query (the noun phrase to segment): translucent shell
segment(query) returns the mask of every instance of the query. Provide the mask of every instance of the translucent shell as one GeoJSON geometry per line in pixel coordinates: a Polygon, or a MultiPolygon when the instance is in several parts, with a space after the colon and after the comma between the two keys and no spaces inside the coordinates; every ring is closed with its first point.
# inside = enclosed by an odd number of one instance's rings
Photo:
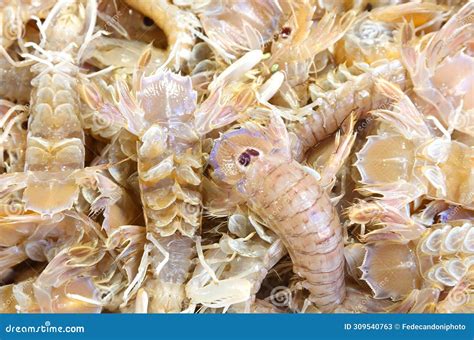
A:
{"type": "Polygon", "coordinates": [[[406,296],[413,290],[421,287],[422,279],[418,271],[415,251],[408,245],[385,242],[366,245],[366,254],[361,269],[363,273],[362,277],[369,285],[373,291],[376,298],[390,298],[394,300],[398,300],[406,296]]]}
{"type": "Polygon", "coordinates": [[[429,255],[438,256],[457,254],[465,254],[467,255],[474,254],[474,224],[467,222],[461,226],[453,227],[450,225],[446,225],[442,228],[436,229],[424,236],[421,242],[420,250],[424,253],[429,255]]]}
{"type": "Polygon", "coordinates": [[[379,21],[374,21],[368,18],[363,18],[355,23],[346,34],[336,45],[335,54],[336,60],[340,63],[346,62],[349,66],[358,62],[364,62],[370,64],[380,59],[392,60],[399,57],[399,52],[396,46],[393,34],[396,26],[379,21]]]}

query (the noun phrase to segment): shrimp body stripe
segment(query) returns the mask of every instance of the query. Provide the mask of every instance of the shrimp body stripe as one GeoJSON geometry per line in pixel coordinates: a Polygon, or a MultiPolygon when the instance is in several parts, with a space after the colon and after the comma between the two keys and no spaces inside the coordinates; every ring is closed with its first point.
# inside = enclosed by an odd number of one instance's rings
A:
{"type": "Polygon", "coordinates": [[[295,271],[306,280],[306,284],[311,293],[311,297],[318,306],[325,308],[341,302],[344,297],[344,265],[342,235],[342,231],[337,214],[328,196],[319,186],[313,177],[305,172],[297,162],[275,164],[269,167],[262,181],[249,183],[248,198],[249,205],[258,213],[279,236],[286,246],[294,264],[295,271]],[[264,190],[271,187],[273,190],[264,190]]]}

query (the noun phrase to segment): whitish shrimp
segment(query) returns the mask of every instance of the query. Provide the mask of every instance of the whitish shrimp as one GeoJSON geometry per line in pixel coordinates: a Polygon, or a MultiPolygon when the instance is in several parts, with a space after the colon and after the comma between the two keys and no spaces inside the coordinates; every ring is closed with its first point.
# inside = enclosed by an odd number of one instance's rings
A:
{"type": "MultiPolygon", "coordinates": [[[[147,283],[141,297],[149,295],[149,310],[165,312],[180,312],[185,306],[184,284],[191,269],[194,248],[192,238],[201,225],[201,197],[199,191],[204,163],[201,143],[204,136],[214,129],[228,124],[237,119],[240,112],[256,101],[252,87],[247,91],[237,92],[235,85],[242,76],[260,62],[263,54],[259,51],[250,52],[215,79],[211,87],[211,96],[197,109],[197,94],[192,88],[191,79],[160,69],[154,75],[144,76],[143,71],[149,61],[150,54],[148,50],[142,55],[134,76],[132,91],[123,82],[118,85],[119,99],[118,108],[126,121],[125,128],[138,138],[137,152],[138,170],[141,198],[144,208],[149,254],[145,254],[143,260],[153,264],[150,273],[155,277],[147,283]],[[163,111],[156,111],[155,107],[164,107],[163,111]],[[227,84],[223,93],[220,85],[227,84]],[[170,296],[180,297],[171,301],[170,296]]],[[[146,272],[142,271],[134,289],[137,290],[144,279],[146,272]]]]}
{"type": "MultiPolygon", "coordinates": [[[[393,110],[381,110],[375,111],[376,115],[393,128],[395,132],[385,132],[378,135],[369,137],[364,147],[358,152],[356,165],[361,175],[362,191],[370,193],[378,193],[383,195],[383,200],[403,205],[412,201],[419,197],[426,196],[445,200],[449,202],[470,208],[474,205],[472,166],[473,151],[472,147],[452,140],[447,132],[443,137],[437,137],[434,130],[425,122],[424,117],[411,101],[409,97],[393,84],[380,80],[377,85],[380,91],[395,102],[393,110]]],[[[442,127],[438,121],[438,127],[442,127]]]]}
{"type": "Polygon", "coordinates": [[[405,0],[328,0],[317,0],[316,4],[318,8],[318,11],[333,11],[340,12],[347,11],[351,9],[359,11],[369,11],[375,8],[383,8],[392,5],[396,5],[405,2],[405,0]]]}
{"type": "Polygon", "coordinates": [[[336,131],[347,117],[354,111],[361,113],[377,108],[387,102],[386,97],[380,93],[375,86],[375,78],[382,78],[398,84],[403,88],[406,81],[405,70],[399,61],[395,60],[390,62],[382,62],[369,67],[362,65],[349,71],[342,66],[333,77],[327,77],[328,81],[323,85],[311,85],[310,90],[313,102],[309,105],[300,109],[302,117],[293,122],[289,123],[288,128],[295,138],[293,152],[295,159],[301,160],[308,149],[312,147],[336,131]]]}
{"type": "Polygon", "coordinates": [[[26,130],[25,125],[27,124],[28,114],[28,107],[19,105],[0,100],[0,114],[1,124],[0,134],[1,167],[7,173],[12,173],[22,171],[24,167],[26,143],[26,130]]]}
{"type": "Polygon", "coordinates": [[[246,199],[248,204],[283,241],[293,261],[294,272],[305,279],[304,285],[311,293],[310,299],[321,309],[330,310],[343,301],[345,295],[344,280],[344,263],[342,231],[338,216],[327,194],[323,190],[315,177],[297,162],[292,160],[287,132],[281,119],[274,117],[269,127],[265,128],[248,125],[244,128],[224,134],[217,142],[212,151],[210,161],[218,177],[225,182],[235,185],[246,199]]]}
{"type": "Polygon", "coordinates": [[[35,76],[32,81],[33,89],[32,93],[25,160],[25,172],[8,174],[2,178],[2,187],[8,192],[24,188],[23,197],[27,209],[44,214],[51,214],[71,208],[78,198],[80,184],[85,184],[97,174],[98,169],[84,170],[85,159],[84,136],[79,116],[80,102],[78,87],[79,66],[82,54],[81,46],[91,41],[96,15],[96,0],[89,0],[86,6],[80,2],[61,1],[56,5],[40,28],[42,40],[40,45],[31,44],[37,51],[35,55],[25,54],[26,61],[19,64],[34,64],[30,70],[35,76]]]}
{"type": "Polygon", "coordinates": [[[470,1],[463,6],[440,30],[424,38],[414,47],[412,41],[414,37],[413,28],[407,25],[403,28],[402,43],[402,59],[413,81],[415,93],[421,98],[430,109],[428,113],[437,117],[447,129],[455,129],[474,136],[474,79],[471,74],[474,67],[474,58],[468,50],[474,36],[474,3],[470,1]]]}
{"type": "Polygon", "coordinates": [[[84,129],[95,138],[104,141],[111,141],[114,137],[118,135],[123,125],[121,122],[121,116],[112,103],[113,103],[116,97],[116,93],[114,87],[108,85],[106,81],[102,79],[100,79],[87,83],[87,86],[83,84],[79,87],[81,98],[85,104],[80,112],[81,121],[84,129]]]}
{"type": "Polygon", "coordinates": [[[116,69],[115,73],[128,75],[132,74],[137,60],[146,48],[150,48],[152,51],[152,59],[147,68],[149,71],[153,71],[164,63],[167,59],[168,53],[164,50],[150,46],[143,42],[135,40],[128,40],[101,36],[96,39],[87,50],[85,54],[85,59],[92,65],[100,68],[113,67],[116,69]]]}
{"type": "Polygon", "coordinates": [[[3,305],[0,311],[5,312],[13,310],[20,312],[99,312],[103,305],[100,297],[101,289],[95,282],[105,282],[112,272],[116,270],[105,253],[101,245],[98,226],[85,216],[71,211],[59,214],[52,217],[44,217],[34,214],[10,216],[2,219],[2,247],[6,247],[11,250],[14,246],[23,253],[23,260],[28,259],[39,262],[50,262],[40,275],[20,284],[8,285],[0,288],[2,294],[7,295],[9,303],[3,305]],[[99,267],[99,262],[103,262],[105,268],[99,267]]]}
{"type": "Polygon", "coordinates": [[[122,38],[123,41],[139,41],[147,44],[151,44],[159,49],[166,49],[166,36],[162,29],[148,16],[149,13],[143,13],[129,7],[124,1],[108,0],[104,0],[99,2],[98,11],[98,26],[110,33],[110,38],[122,38]]]}
{"type": "Polygon", "coordinates": [[[192,47],[195,43],[195,38],[193,33],[200,25],[199,21],[192,12],[182,10],[178,7],[170,3],[166,0],[124,0],[130,7],[146,15],[154,21],[157,26],[161,28],[167,37],[168,47],[168,60],[172,62],[172,66],[176,69],[180,69],[190,57],[192,47]]]}
{"type": "Polygon", "coordinates": [[[91,280],[87,278],[78,278],[64,286],[61,286],[53,289],[53,293],[55,297],[54,307],[39,299],[35,295],[34,288],[35,276],[19,283],[11,284],[0,287],[0,313],[40,313],[43,311],[57,313],[94,313],[101,310],[95,305],[69,296],[81,297],[85,300],[93,300],[98,299],[99,292],[95,289],[91,280]]]}
{"type": "Polygon", "coordinates": [[[405,244],[388,240],[380,241],[365,245],[366,253],[361,269],[363,273],[362,277],[370,286],[374,292],[376,298],[390,298],[397,300],[407,297],[413,289],[421,289],[427,287],[448,291],[453,287],[459,284],[471,271],[473,263],[473,250],[474,240],[472,236],[474,228],[471,223],[467,222],[458,226],[444,225],[435,225],[432,230],[427,230],[424,236],[420,239],[415,239],[405,244]],[[448,248],[450,253],[443,253],[442,248],[448,248]]]}
{"type": "Polygon", "coordinates": [[[282,257],[286,254],[286,250],[281,241],[273,235],[265,235],[264,240],[256,234],[256,230],[248,218],[240,213],[236,213],[231,216],[228,221],[229,234],[224,234],[218,244],[205,246],[209,249],[199,257],[200,262],[196,267],[191,278],[186,286],[186,293],[191,299],[191,304],[200,304],[206,307],[215,308],[222,308],[226,311],[250,313],[255,306],[256,294],[259,290],[263,281],[269,272],[282,257]]]}
{"type": "Polygon", "coordinates": [[[408,2],[401,4],[394,4],[387,6],[377,8],[370,12],[370,18],[373,20],[382,21],[388,24],[402,24],[405,22],[410,22],[414,25],[416,32],[422,31],[426,33],[434,30],[438,30],[447,18],[450,12],[446,6],[425,2],[408,2]]]}

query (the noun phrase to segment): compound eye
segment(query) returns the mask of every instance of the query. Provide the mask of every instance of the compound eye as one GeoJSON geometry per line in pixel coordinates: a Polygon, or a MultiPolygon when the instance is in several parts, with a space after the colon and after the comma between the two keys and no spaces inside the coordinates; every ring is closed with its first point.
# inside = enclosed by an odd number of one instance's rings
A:
{"type": "Polygon", "coordinates": [[[150,27],[154,25],[154,23],[153,19],[150,18],[146,16],[143,19],[143,24],[144,26],[149,28],[150,27]]]}
{"type": "Polygon", "coordinates": [[[238,159],[239,163],[240,164],[245,167],[246,167],[250,164],[251,160],[251,155],[249,153],[245,152],[243,152],[239,157],[238,159]]]}
{"type": "Polygon", "coordinates": [[[285,39],[289,37],[292,31],[291,27],[283,27],[280,33],[282,38],[285,39]]]}
{"type": "Polygon", "coordinates": [[[247,149],[246,152],[250,155],[254,157],[260,156],[258,155],[260,154],[257,150],[253,149],[247,149]]]}

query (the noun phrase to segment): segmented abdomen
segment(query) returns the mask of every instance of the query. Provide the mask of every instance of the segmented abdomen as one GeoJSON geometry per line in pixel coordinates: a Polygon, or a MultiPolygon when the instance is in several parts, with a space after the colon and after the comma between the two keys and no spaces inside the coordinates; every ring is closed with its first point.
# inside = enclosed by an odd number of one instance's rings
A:
{"type": "Polygon", "coordinates": [[[165,255],[158,251],[152,253],[152,265],[156,267],[152,269],[154,280],[150,280],[148,283],[150,298],[151,296],[149,312],[168,313],[174,313],[181,312],[185,307],[186,296],[184,283],[187,281],[194,265],[193,260],[195,256],[194,242],[191,238],[175,233],[175,234],[152,241],[153,244],[158,243],[161,245],[163,251],[167,253],[168,259],[166,264],[157,272],[157,265],[165,262],[165,255]]]}
{"type": "Polygon", "coordinates": [[[150,299],[149,312],[181,312],[185,306],[185,283],[191,272],[194,253],[194,242],[191,238],[200,226],[201,220],[201,197],[198,190],[201,180],[202,172],[201,147],[198,139],[181,143],[177,142],[177,136],[155,125],[150,128],[142,137],[138,152],[138,165],[139,181],[147,228],[147,238],[154,246],[151,253],[151,272],[154,278],[147,283],[147,289],[150,299]],[[164,260],[167,252],[168,260],[163,266],[156,265],[164,260]]]}
{"type": "Polygon", "coordinates": [[[326,138],[336,131],[342,123],[353,111],[364,112],[372,110],[379,107],[388,101],[382,94],[377,93],[374,80],[377,78],[382,78],[398,84],[403,88],[406,80],[405,70],[399,61],[392,61],[376,67],[366,72],[356,76],[350,76],[346,73],[340,74],[336,74],[333,78],[340,77],[347,81],[340,84],[334,82],[330,83],[335,89],[319,91],[314,85],[312,91],[313,100],[319,104],[310,116],[302,121],[290,125],[289,128],[298,138],[300,145],[296,159],[302,159],[305,152],[322,140],[326,138]]]}
{"type": "MultiPolygon", "coordinates": [[[[180,145],[184,148],[179,153],[175,152],[174,148],[165,142],[163,150],[157,153],[153,144],[158,142],[151,137],[154,128],[161,129],[155,126],[146,132],[138,151],[138,168],[140,187],[148,231],[159,237],[170,236],[178,230],[184,235],[192,237],[201,224],[201,198],[198,188],[201,182],[202,165],[200,144],[190,145],[180,145]],[[146,140],[150,137],[150,141],[146,140]]],[[[175,137],[166,136],[165,138],[175,139],[175,137]]]]}
{"type": "Polygon", "coordinates": [[[68,74],[69,65],[64,65],[62,71],[52,70],[41,72],[46,66],[38,64],[32,67],[33,71],[39,71],[39,75],[33,79],[32,84],[34,88],[31,99],[31,113],[28,130],[25,170],[63,172],[63,171],[79,169],[84,167],[84,158],[85,152],[83,142],[84,136],[78,115],[79,109],[79,101],[76,78],[68,74]]]}
{"type": "Polygon", "coordinates": [[[431,229],[421,238],[419,245],[419,250],[420,254],[426,254],[431,256],[435,259],[439,259],[436,264],[431,267],[424,272],[424,276],[433,283],[444,286],[452,287],[458,284],[471,270],[471,268],[474,264],[474,225],[469,221],[459,226],[452,226],[448,224],[441,228],[431,229]]]}
{"type": "Polygon", "coordinates": [[[275,165],[271,168],[253,193],[250,202],[252,206],[268,223],[275,231],[285,244],[292,259],[295,272],[305,279],[305,285],[311,294],[311,299],[322,309],[327,309],[342,302],[345,296],[342,230],[337,213],[328,196],[318,184],[313,176],[305,172],[299,164],[292,162],[275,165]]]}
{"type": "Polygon", "coordinates": [[[462,259],[456,258],[443,260],[429,269],[425,274],[428,280],[436,284],[440,284],[444,286],[453,287],[460,283],[462,279],[464,279],[471,270],[471,267],[474,266],[474,256],[472,256],[462,259]]]}
{"type": "Polygon", "coordinates": [[[79,110],[79,101],[76,78],[71,74],[76,67],[71,63],[64,63],[51,69],[47,65],[37,64],[32,67],[32,71],[39,74],[32,81],[33,88],[31,102],[30,117],[28,126],[27,145],[25,159],[25,171],[31,171],[23,198],[26,204],[26,208],[42,214],[53,214],[72,207],[78,196],[79,192],[76,181],[72,175],[73,171],[84,168],[85,152],[83,141],[84,137],[78,114],[79,110]]]}
{"type": "Polygon", "coordinates": [[[420,248],[421,252],[433,256],[466,255],[470,255],[474,254],[474,226],[471,222],[467,222],[460,226],[453,227],[450,225],[446,225],[442,228],[431,230],[424,236],[420,242],[421,247],[420,248]]]}

